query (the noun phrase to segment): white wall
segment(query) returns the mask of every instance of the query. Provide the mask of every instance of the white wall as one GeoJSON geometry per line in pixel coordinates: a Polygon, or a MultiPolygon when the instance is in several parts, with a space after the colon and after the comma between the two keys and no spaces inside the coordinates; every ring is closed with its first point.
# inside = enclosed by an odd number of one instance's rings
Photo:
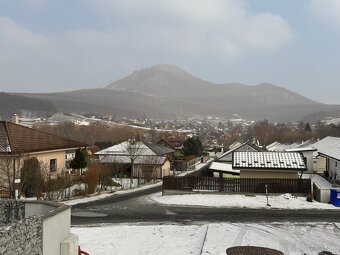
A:
{"type": "Polygon", "coordinates": [[[319,202],[325,203],[329,203],[330,201],[330,189],[325,188],[321,188],[317,183],[314,183],[313,186],[313,191],[314,199],[319,202]]]}
{"type": "Polygon", "coordinates": [[[67,209],[47,218],[44,218],[43,223],[43,255],[60,255],[61,247],[61,242],[68,238],[70,233],[71,208],[67,209]]]}
{"type": "Polygon", "coordinates": [[[41,215],[47,213],[56,209],[56,206],[54,206],[42,203],[37,203],[39,202],[34,203],[26,202],[25,205],[25,218],[32,216],[36,216],[41,215]]]}
{"type": "Polygon", "coordinates": [[[313,173],[314,169],[313,156],[313,151],[304,151],[301,153],[304,155],[302,156],[306,158],[307,170],[308,173],[313,173]]]}
{"type": "Polygon", "coordinates": [[[321,156],[320,156],[314,160],[314,170],[318,173],[324,173],[322,172],[326,171],[326,158],[325,158],[321,156]]]}
{"type": "Polygon", "coordinates": [[[336,160],[332,158],[329,159],[328,169],[330,178],[334,180],[336,179],[340,179],[340,161],[338,160],[336,160]]]}
{"type": "MultiPolygon", "coordinates": [[[[120,184],[123,188],[123,189],[127,189],[134,188],[138,187],[138,179],[122,178],[112,178],[113,181],[120,184]]],[[[119,188],[118,189],[119,191],[119,188]]]]}

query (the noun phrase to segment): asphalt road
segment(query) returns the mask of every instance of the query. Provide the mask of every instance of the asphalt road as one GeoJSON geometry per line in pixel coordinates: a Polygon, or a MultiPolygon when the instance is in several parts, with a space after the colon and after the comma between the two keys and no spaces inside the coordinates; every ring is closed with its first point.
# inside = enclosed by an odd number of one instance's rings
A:
{"type": "Polygon", "coordinates": [[[189,224],[204,222],[240,222],[245,223],[249,222],[253,223],[294,222],[299,222],[303,223],[310,222],[340,222],[340,212],[337,210],[287,210],[265,209],[222,208],[183,206],[177,206],[161,205],[156,203],[149,198],[150,194],[161,191],[161,187],[156,187],[146,190],[142,190],[131,193],[108,197],[104,199],[87,203],[76,205],[72,207],[72,212],[71,225],[86,225],[106,223],[142,223],[140,222],[160,224],[176,222],[174,223],[189,224]]]}

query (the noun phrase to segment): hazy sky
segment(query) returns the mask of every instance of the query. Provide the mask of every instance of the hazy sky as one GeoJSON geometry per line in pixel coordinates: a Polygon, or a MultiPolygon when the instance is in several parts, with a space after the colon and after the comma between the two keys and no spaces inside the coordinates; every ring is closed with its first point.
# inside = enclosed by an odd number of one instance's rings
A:
{"type": "Polygon", "coordinates": [[[292,90],[313,99],[323,102],[340,104],[340,0],[280,0],[274,1],[252,0],[51,0],[0,0],[0,91],[11,92],[46,92],[101,87],[138,69],[161,63],[175,64],[196,76],[218,83],[240,82],[251,85],[263,82],[269,82],[292,90]]]}

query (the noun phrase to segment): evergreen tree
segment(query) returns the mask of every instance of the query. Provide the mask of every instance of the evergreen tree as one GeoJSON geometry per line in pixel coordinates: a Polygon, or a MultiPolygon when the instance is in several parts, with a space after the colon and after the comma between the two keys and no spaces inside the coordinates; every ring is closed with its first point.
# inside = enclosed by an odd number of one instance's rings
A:
{"type": "Polygon", "coordinates": [[[87,161],[86,154],[85,150],[78,148],[76,151],[74,159],[70,162],[70,167],[74,169],[80,169],[82,175],[82,169],[86,167],[87,165],[87,161]]]}
{"type": "Polygon", "coordinates": [[[23,166],[21,169],[21,190],[25,195],[27,197],[35,197],[33,196],[39,197],[42,191],[43,183],[43,178],[42,176],[40,163],[36,157],[34,157],[24,160],[23,166]]]}
{"type": "Polygon", "coordinates": [[[198,137],[191,137],[193,138],[189,138],[184,142],[182,151],[185,156],[195,155],[196,156],[202,156],[203,154],[203,147],[202,143],[198,137]]]}
{"type": "Polygon", "coordinates": [[[309,123],[307,123],[305,127],[305,131],[308,132],[312,132],[312,130],[309,123]]]}

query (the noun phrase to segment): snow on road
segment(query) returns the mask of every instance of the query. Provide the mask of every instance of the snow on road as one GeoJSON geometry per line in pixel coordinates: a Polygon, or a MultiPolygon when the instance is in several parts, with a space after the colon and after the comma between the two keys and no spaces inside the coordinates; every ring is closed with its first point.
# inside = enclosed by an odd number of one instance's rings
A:
{"type": "Polygon", "coordinates": [[[70,200],[66,201],[63,201],[61,202],[67,205],[73,205],[90,202],[99,200],[110,196],[114,196],[118,194],[123,194],[132,193],[141,190],[149,189],[154,187],[161,186],[162,184],[162,182],[157,182],[159,183],[150,184],[133,189],[121,190],[115,191],[114,193],[110,192],[111,193],[93,194],[88,196],[70,200]]]}
{"type": "Polygon", "coordinates": [[[249,245],[266,247],[276,249],[281,251],[285,254],[294,255],[308,254],[309,255],[317,254],[322,251],[329,251],[337,254],[340,250],[340,230],[335,224],[329,223],[317,223],[305,225],[292,223],[263,225],[259,224],[215,223],[206,225],[106,225],[94,227],[73,227],[72,232],[78,235],[81,248],[92,255],[106,255],[110,254],[123,255],[127,254],[132,255],[141,255],[145,254],[152,255],[160,254],[164,255],[201,254],[225,254],[227,248],[240,245],[249,245]]]}
{"type": "Polygon", "coordinates": [[[176,195],[172,195],[164,196],[163,197],[161,193],[157,193],[153,195],[150,198],[158,203],[170,205],[181,205],[200,206],[217,207],[240,208],[257,208],[280,209],[340,209],[330,204],[322,203],[316,202],[318,201],[308,202],[306,201],[306,197],[297,197],[290,194],[273,195],[269,196],[269,201],[270,206],[267,206],[267,200],[265,195],[247,195],[225,194],[221,195],[209,194],[198,194],[176,195]]]}

